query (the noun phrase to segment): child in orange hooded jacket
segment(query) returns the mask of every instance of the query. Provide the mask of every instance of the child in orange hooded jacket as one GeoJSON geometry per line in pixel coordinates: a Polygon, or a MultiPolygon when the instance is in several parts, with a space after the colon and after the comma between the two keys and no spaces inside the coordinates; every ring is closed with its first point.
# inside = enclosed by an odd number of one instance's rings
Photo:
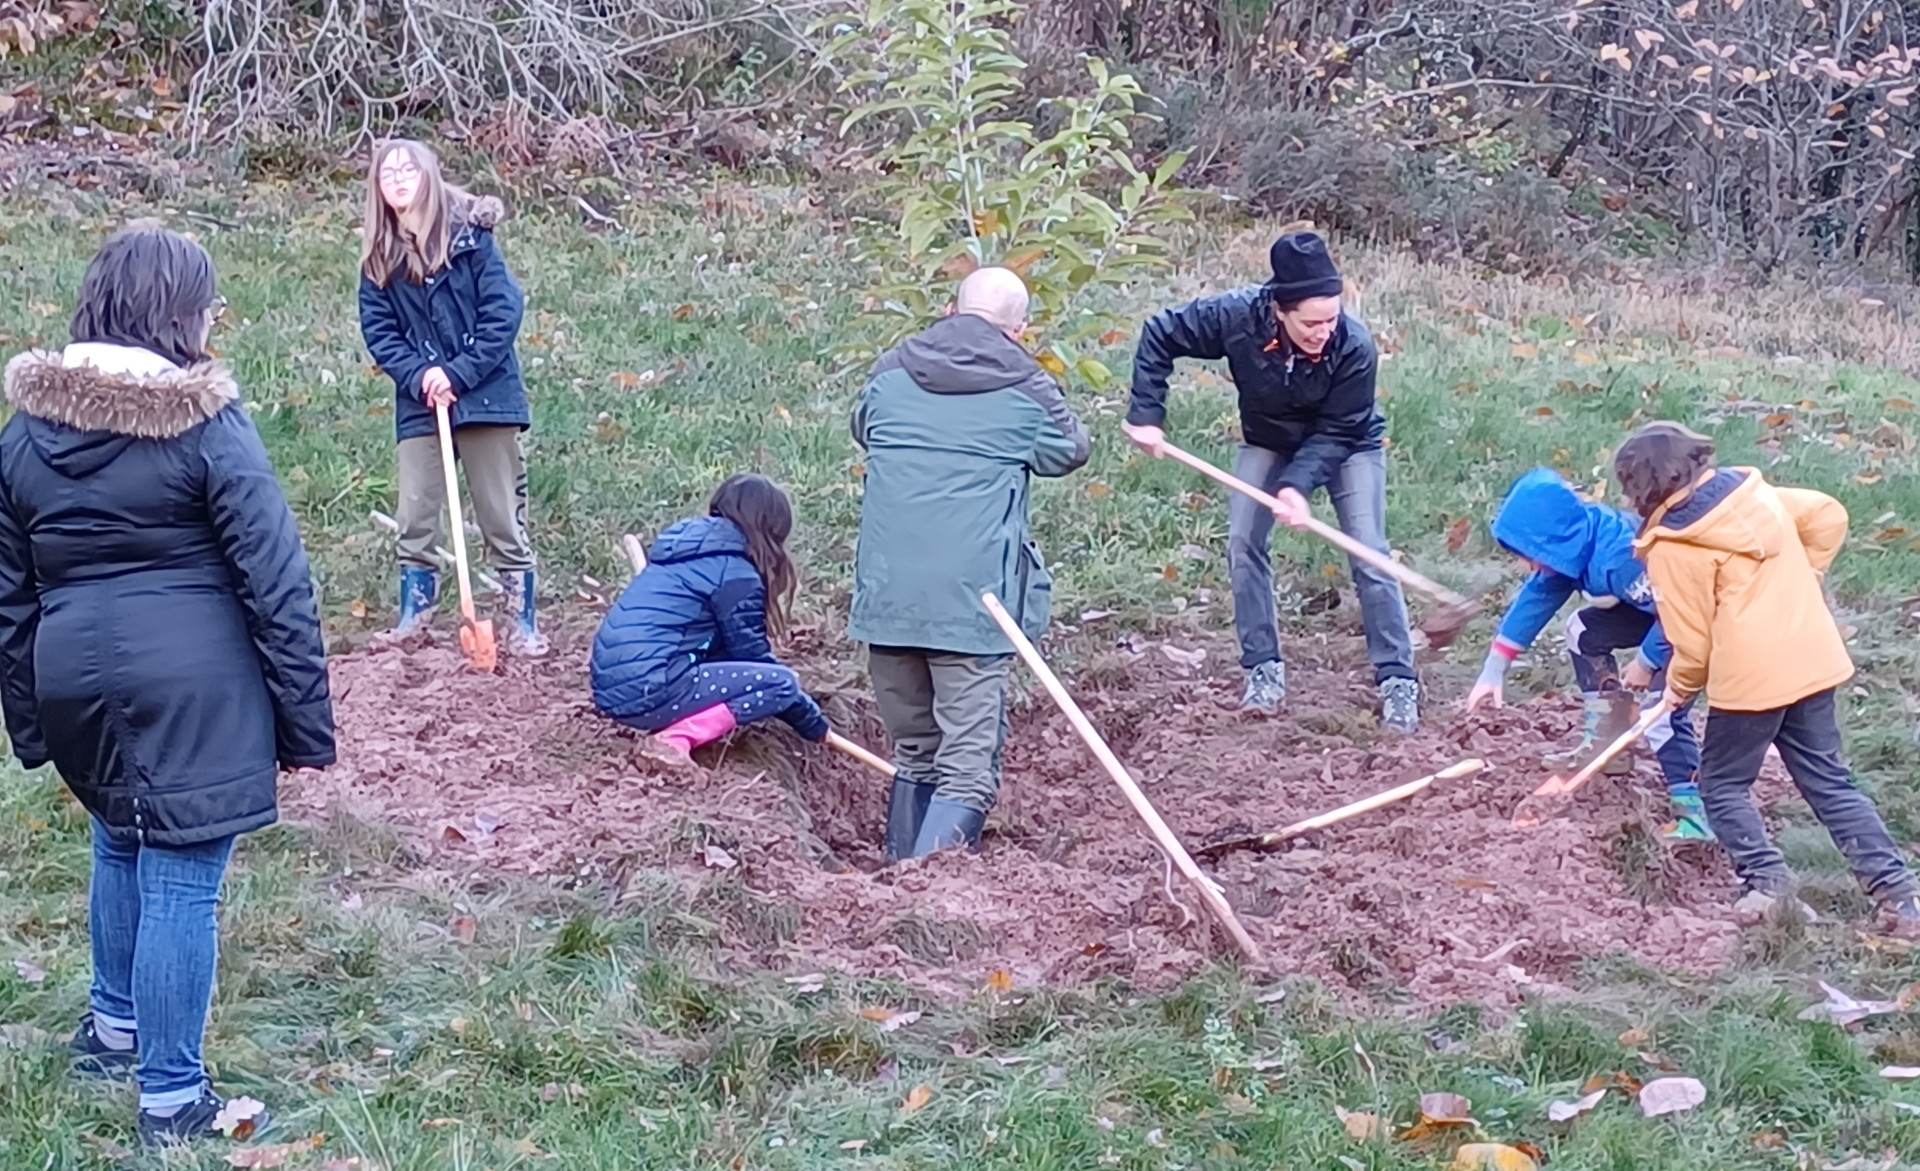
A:
{"type": "Polygon", "coordinates": [[[1854,785],[1842,752],[1835,689],[1853,675],[1853,666],[1823,592],[1822,580],[1845,540],[1848,516],[1839,501],[1818,492],[1772,486],[1754,468],[1716,468],[1712,440],[1673,423],[1653,423],[1633,435],[1616,454],[1615,471],[1630,502],[1647,519],[1635,547],[1650,575],[1660,619],[1673,648],[1665,701],[1674,709],[1705,691],[1709,708],[1698,784],[1709,821],[1747,891],[1735,908],[1756,919],[1793,885],[1791,872],[1770,839],[1750,793],[1770,745],[1776,746],[1795,784],[1846,857],[1861,886],[1879,902],[1883,929],[1920,933],[1920,888],[1872,803],[1854,785]]]}

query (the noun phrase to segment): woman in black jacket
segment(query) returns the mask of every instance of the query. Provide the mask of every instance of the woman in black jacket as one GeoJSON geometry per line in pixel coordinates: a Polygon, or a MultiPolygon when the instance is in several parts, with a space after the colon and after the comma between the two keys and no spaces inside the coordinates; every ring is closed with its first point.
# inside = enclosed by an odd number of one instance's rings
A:
{"type": "MultiPolygon", "coordinates": [[[[107,241],[87,270],[65,351],[22,353],[6,365],[5,390],[16,411],[0,433],[0,696],[14,753],[28,769],[52,762],[92,818],[94,849],[90,915],[94,976],[89,1011],[73,1041],[76,1072],[98,1076],[138,1075],[141,1139],[156,1142],[213,1134],[224,1102],[212,1092],[200,1055],[217,951],[216,897],[237,835],[275,822],[278,770],[331,765],[336,753],[325,657],[308,562],[292,515],[230,373],[206,354],[207,335],[223,308],[211,260],[201,246],[150,221],[131,225],[107,241]]],[[[249,1101],[240,1126],[225,1131],[241,1138],[265,1125],[265,1111],[249,1101]]]]}

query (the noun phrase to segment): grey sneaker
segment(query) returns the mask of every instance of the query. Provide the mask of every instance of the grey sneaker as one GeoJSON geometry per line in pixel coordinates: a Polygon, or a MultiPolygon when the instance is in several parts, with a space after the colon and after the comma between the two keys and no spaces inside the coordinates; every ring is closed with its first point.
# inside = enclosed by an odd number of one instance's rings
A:
{"type": "Polygon", "coordinates": [[[1412,678],[1390,678],[1379,683],[1382,725],[1391,730],[1403,733],[1411,733],[1417,730],[1419,719],[1419,683],[1412,678]]]}
{"type": "Polygon", "coordinates": [[[1269,715],[1275,714],[1285,699],[1286,692],[1284,663],[1276,660],[1253,667],[1249,671],[1241,710],[1257,712],[1269,715]]]}

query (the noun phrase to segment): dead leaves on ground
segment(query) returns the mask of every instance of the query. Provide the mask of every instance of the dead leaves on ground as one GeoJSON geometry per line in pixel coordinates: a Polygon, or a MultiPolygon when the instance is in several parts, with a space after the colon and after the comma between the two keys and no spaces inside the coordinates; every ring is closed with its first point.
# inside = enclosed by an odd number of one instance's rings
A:
{"type": "MultiPolygon", "coordinates": [[[[227,1159],[228,1166],[240,1168],[278,1168],[284,1166],[294,1156],[318,1150],[327,1143],[326,1133],[317,1133],[299,1140],[282,1144],[239,1149],[228,1154],[227,1159]]],[[[345,1160],[335,1162],[345,1164],[345,1160]]]]}

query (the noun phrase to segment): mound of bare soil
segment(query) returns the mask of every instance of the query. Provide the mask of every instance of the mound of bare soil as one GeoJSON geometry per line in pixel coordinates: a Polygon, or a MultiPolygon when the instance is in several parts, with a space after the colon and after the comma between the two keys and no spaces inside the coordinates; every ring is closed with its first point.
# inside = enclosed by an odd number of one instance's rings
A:
{"type": "MultiPolygon", "coordinates": [[[[506,661],[499,676],[473,674],[451,638],[353,651],[333,661],[341,760],[333,770],[300,776],[288,791],[288,814],[313,820],[337,811],[399,828],[421,865],[457,872],[494,870],[616,884],[640,870],[666,873],[698,892],[741,962],[796,974],[827,969],[900,979],[937,993],[964,992],[1002,968],[1021,984],[1073,984],[1116,975],[1148,989],[1172,986],[1230,949],[1107,777],[1044,696],[1016,705],[1003,794],[978,857],[955,853],[887,868],[880,853],[886,781],[779,726],[751,729],[699,754],[705,770],[663,774],[635,756],[638,737],[595,714],[587,694],[584,633],[561,631],[547,661],[506,661]]],[[[1361,673],[1293,659],[1288,711],[1269,721],[1237,713],[1238,672],[1221,652],[1199,667],[1137,643],[1096,652],[1069,685],[1167,821],[1190,846],[1288,823],[1475,756],[1487,770],[1295,842],[1283,853],[1230,855],[1211,868],[1275,972],[1311,975],[1354,995],[1418,1007],[1473,1000],[1499,1006],[1568,978],[1583,960],[1617,951],[1653,968],[1705,972],[1727,960],[1737,933],[1726,911],[1732,875],[1711,847],[1663,848],[1649,836],[1665,805],[1651,761],[1630,778],[1601,778],[1581,793],[1569,816],[1529,831],[1510,826],[1515,805],[1546,776],[1540,754],[1572,740],[1575,702],[1557,697],[1468,719],[1435,701],[1424,732],[1402,739],[1375,730],[1371,686],[1361,673]]],[[[873,718],[848,701],[850,687],[826,700],[841,730],[884,749],[873,718]]]]}

